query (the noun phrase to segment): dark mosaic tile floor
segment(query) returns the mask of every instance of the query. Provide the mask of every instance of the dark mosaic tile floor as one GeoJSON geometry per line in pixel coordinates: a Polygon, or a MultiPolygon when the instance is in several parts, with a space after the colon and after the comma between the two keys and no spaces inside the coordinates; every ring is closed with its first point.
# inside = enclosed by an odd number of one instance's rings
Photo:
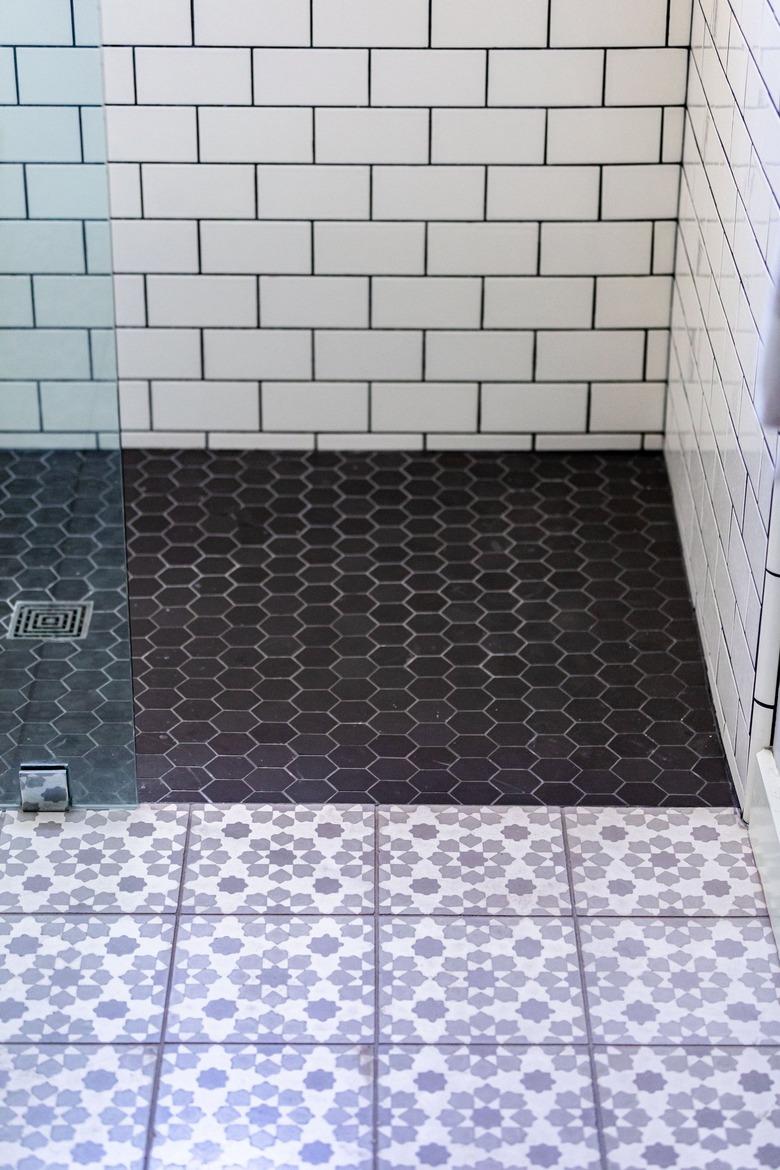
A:
{"type": "Polygon", "coordinates": [[[384,803],[726,805],[732,802],[683,568],[664,465],[661,456],[485,454],[310,454],[186,451],[125,454],[141,799],[236,801],[375,801],[384,803]]]}

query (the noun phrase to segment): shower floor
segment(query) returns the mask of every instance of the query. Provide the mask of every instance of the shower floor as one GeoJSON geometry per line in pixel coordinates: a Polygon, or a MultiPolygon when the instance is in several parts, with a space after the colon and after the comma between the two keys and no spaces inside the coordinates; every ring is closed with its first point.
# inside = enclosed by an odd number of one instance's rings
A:
{"type": "Polygon", "coordinates": [[[142,800],[237,802],[355,802],[456,804],[729,805],[732,799],[686,581],[662,456],[409,453],[159,452],[125,452],[129,566],[140,790],[142,800]]]}

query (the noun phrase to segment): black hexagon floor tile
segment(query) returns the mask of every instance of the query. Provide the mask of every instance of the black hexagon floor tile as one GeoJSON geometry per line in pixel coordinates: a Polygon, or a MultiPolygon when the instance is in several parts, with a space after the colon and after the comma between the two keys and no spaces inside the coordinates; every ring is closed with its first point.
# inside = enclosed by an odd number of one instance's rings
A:
{"type": "Polygon", "coordinates": [[[686,582],[664,463],[660,456],[409,453],[160,452],[125,452],[129,564],[141,796],[150,800],[696,805],[728,805],[732,799],[686,582]]]}

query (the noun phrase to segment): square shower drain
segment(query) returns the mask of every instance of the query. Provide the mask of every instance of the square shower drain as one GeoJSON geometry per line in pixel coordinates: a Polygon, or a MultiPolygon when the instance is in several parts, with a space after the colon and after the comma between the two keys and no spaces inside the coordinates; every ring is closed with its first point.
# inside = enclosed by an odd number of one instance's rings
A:
{"type": "Polygon", "coordinates": [[[27,639],[44,640],[69,640],[82,639],[87,635],[94,604],[90,601],[80,603],[36,602],[17,601],[14,605],[7,638],[17,640],[27,639]]]}

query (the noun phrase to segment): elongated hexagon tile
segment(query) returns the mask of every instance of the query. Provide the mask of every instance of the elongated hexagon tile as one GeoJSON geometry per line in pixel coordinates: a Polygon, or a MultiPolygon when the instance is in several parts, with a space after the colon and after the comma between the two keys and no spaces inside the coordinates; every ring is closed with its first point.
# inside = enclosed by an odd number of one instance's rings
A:
{"type": "Polygon", "coordinates": [[[163,1057],[150,1170],[172,1170],[184,1167],[208,1167],[212,1170],[298,1170],[315,1165],[326,1170],[371,1170],[372,1051],[358,1046],[339,1048],[276,1046],[189,1047],[185,1045],[167,1049],[163,1057]]]}
{"type": "Polygon", "coordinates": [[[0,910],[34,913],[48,911],[150,912],[155,913],[176,910],[186,830],[187,810],[168,806],[145,806],[130,810],[74,810],[64,815],[8,813],[0,833],[0,910]]]}
{"type": "Polygon", "coordinates": [[[380,1038],[385,1041],[437,1043],[444,1042],[563,1043],[582,1040],[585,1031],[573,926],[562,919],[492,919],[402,918],[383,921],[380,926],[380,1038]]]}
{"type": "Polygon", "coordinates": [[[627,1050],[609,1049],[597,1051],[597,1069],[609,1170],[775,1170],[780,1164],[780,1049],[737,1048],[696,1050],[639,1048],[627,1050]]]}
{"type": "Polygon", "coordinates": [[[378,812],[379,884],[379,910],[390,913],[443,914],[565,914],[571,912],[560,816],[557,809],[528,809],[517,807],[467,808],[411,806],[383,809],[378,812]]]}
{"type": "Polygon", "coordinates": [[[173,933],[173,919],[149,917],[72,915],[67,917],[7,917],[0,919],[0,949],[4,957],[0,972],[0,1041],[151,1041],[159,1039],[173,933]]]}
{"type": "Polygon", "coordinates": [[[445,1167],[449,1170],[536,1170],[598,1170],[600,1165],[588,1052],[581,1049],[410,1048],[382,1050],[379,1060],[378,1124],[379,1170],[418,1170],[425,1167],[445,1167]]]}
{"type": "Polygon", "coordinates": [[[178,934],[168,1028],[168,1039],[227,1041],[252,1040],[273,1041],[358,1042],[373,1038],[373,923],[365,919],[323,918],[319,919],[183,917],[178,934]]]}
{"type": "Polygon", "coordinates": [[[609,1043],[654,1044],[780,1043],[780,962],[770,926],[767,919],[594,919],[581,921],[584,966],[594,1041],[609,1043]]]}
{"type": "Polygon", "coordinates": [[[71,1170],[78,1165],[104,1170],[142,1170],[156,1055],[154,1048],[97,1046],[93,1047],[20,1045],[0,1048],[0,1164],[6,1170],[71,1170]]]}
{"type": "Polygon", "coordinates": [[[373,911],[373,809],[366,807],[326,806],[322,807],[229,805],[194,809],[184,888],[183,908],[197,912],[367,913],[373,911]]]}
{"type": "Polygon", "coordinates": [[[675,914],[717,916],[766,914],[765,902],[745,825],[733,809],[629,809],[607,808],[569,810],[566,814],[575,898],[578,912],[586,914],[630,916],[675,914]]]}

